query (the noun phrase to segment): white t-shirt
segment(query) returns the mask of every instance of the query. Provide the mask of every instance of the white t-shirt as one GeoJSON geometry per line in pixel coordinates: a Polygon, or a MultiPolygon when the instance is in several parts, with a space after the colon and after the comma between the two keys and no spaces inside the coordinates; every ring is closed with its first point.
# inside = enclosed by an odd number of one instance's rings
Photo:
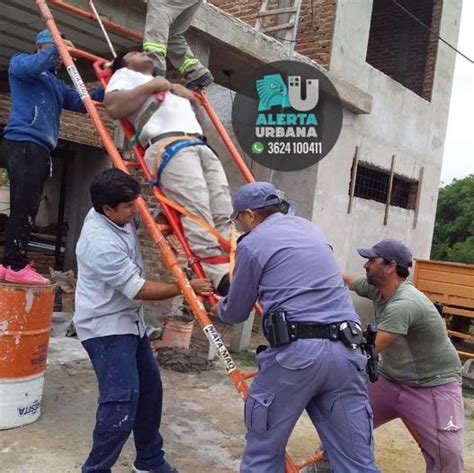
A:
{"type": "MultiPolygon", "coordinates": [[[[161,134],[175,131],[179,132],[203,134],[203,131],[197,119],[194,111],[189,100],[166,91],[163,101],[157,110],[146,123],[139,137],[141,143],[145,144],[152,138],[161,134]]],[[[109,82],[106,88],[106,92],[110,92],[118,90],[131,90],[148,82],[153,79],[153,76],[134,71],[127,68],[121,68],[114,73],[109,82]]],[[[137,127],[139,122],[140,117],[153,101],[157,101],[156,97],[152,96],[143,104],[140,110],[127,118],[137,127]]]]}

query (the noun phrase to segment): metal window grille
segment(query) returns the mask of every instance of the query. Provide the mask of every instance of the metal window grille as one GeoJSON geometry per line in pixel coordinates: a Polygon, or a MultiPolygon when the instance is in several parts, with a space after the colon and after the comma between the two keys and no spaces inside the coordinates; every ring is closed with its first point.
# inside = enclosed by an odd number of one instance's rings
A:
{"type": "Polygon", "coordinates": [[[355,197],[359,197],[364,199],[373,200],[384,203],[386,202],[387,198],[389,179],[389,173],[386,171],[378,170],[359,164],[357,168],[357,173],[354,194],[355,197]]]}
{"type": "MultiPolygon", "coordinates": [[[[383,203],[387,203],[390,177],[390,172],[387,170],[376,169],[367,165],[362,163],[358,163],[355,187],[353,196],[369,200],[373,200],[383,203]]],[[[413,210],[416,206],[416,201],[419,182],[395,175],[393,179],[390,205],[413,210]]]]}
{"type": "Polygon", "coordinates": [[[412,210],[415,209],[417,192],[418,186],[418,182],[409,180],[394,176],[392,188],[392,192],[390,205],[412,210]]]}

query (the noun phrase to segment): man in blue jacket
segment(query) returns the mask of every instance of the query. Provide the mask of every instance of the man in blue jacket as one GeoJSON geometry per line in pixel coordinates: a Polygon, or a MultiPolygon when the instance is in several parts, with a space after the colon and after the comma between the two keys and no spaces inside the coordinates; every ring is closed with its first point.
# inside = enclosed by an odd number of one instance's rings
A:
{"type": "Polygon", "coordinates": [[[263,327],[270,346],[257,348],[258,373],[251,385],[245,404],[245,422],[247,429],[247,443],[240,467],[240,473],[285,473],[285,449],[288,438],[302,412],[306,410],[324,445],[326,453],[336,472],[353,473],[378,472],[373,456],[371,411],[367,391],[366,359],[360,348],[362,334],[358,318],[329,243],[317,227],[306,219],[282,214],[283,203],[272,184],[265,182],[255,182],[241,187],[234,196],[232,217],[245,234],[238,241],[234,275],[228,295],[219,301],[218,310],[220,318],[226,323],[238,323],[245,320],[258,297],[264,309],[263,327]]]}
{"type": "MultiPolygon", "coordinates": [[[[57,145],[62,109],[87,113],[79,95],[56,76],[56,72],[61,63],[58,52],[49,30],[43,30],[36,36],[36,51],[32,54],[17,54],[11,59],[8,71],[12,103],[9,121],[5,129],[1,150],[2,160],[7,167],[10,183],[10,217],[6,226],[4,255],[0,270],[0,280],[22,284],[45,284],[50,282],[38,273],[27,260],[27,247],[30,235],[39,206],[41,196],[45,182],[52,170],[51,153],[57,145]]],[[[93,99],[101,101],[103,97],[103,89],[98,89],[92,93],[93,99]]]]}

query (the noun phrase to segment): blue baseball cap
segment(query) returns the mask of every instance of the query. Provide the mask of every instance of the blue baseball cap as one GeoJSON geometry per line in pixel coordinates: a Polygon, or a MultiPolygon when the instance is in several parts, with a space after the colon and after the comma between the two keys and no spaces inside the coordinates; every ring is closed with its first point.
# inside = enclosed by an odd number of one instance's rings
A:
{"type": "Polygon", "coordinates": [[[39,32],[36,37],[36,44],[46,44],[50,43],[54,44],[54,41],[49,29],[44,29],[39,32]]]}
{"type": "Polygon", "coordinates": [[[357,249],[357,253],[364,258],[370,258],[381,257],[387,260],[396,262],[398,266],[407,269],[412,266],[412,254],[409,248],[400,241],[392,239],[386,239],[379,242],[369,249],[357,249]]]}
{"type": "Polygon", "coordinates": [[[258,181],[257,182],[249,183],[242,186],[237,190],[233,197],[233,211],[230,217],[233,220],[235,220],[239,212],[249,209],[253,210],[280,203],[282,198],[278,195],[282,193],[276,189],[270,182],[258,181]]]}

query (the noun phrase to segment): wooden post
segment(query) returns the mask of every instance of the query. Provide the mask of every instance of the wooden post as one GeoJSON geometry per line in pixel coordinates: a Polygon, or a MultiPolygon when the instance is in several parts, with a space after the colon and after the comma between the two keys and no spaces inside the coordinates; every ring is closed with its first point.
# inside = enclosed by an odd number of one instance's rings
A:
{"type": "Polygon", "coordinates": [[[418,219],[420,202],[422,184],[423,180],[424,171],[424,167],[420,167],[417,192],[415,207],[413,225],[413,229],[416,229],[418,219]]]}
{"type": "Polygon", "coordinates": [[[389,183],[387,197],[385,209],[384,221],[384,225],[387,225],[388,219],[389,210],[391,199],[393,182],[394,170],[395,159],[395,155],[392,155],[391,167],[390,170],[389,183]]]}
{"type": "Polygon", "coordinates": [[[356,181],[357,177],[357,170],[359,158],[359,148],[360,147],[356,146],[354,155],[353,162],[351,177],[350,191],[348,207],[347,212],[349,214],[351,213],[353,198],[354,197],[356,181]]]}

